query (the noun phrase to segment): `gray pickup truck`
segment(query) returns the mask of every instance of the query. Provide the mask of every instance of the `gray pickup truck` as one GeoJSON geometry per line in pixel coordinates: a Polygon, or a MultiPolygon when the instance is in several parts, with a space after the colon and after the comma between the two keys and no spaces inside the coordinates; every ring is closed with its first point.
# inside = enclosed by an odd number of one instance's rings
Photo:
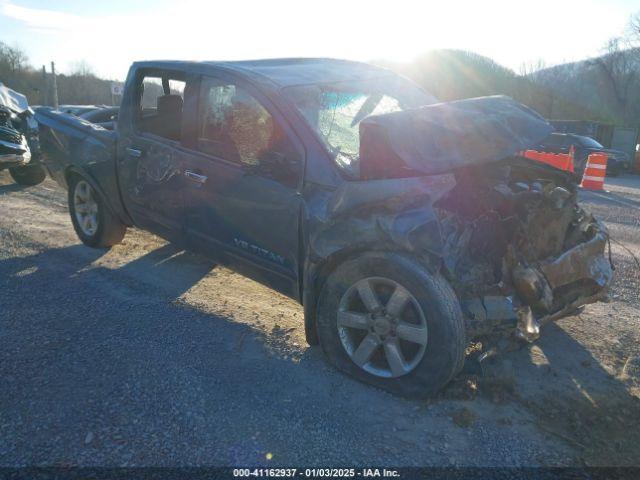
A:
{"type": "Polygon", "coordinates": [[[117,121],[108,128],[44,108],[37,111],[43,153],[51,176],[68,189],[69,211],[77,234],[85,244],[105,248],[120,242],[129,226],[142,228],[208,257],[299,301],[304,306],[307,341],[321,346],[331,364],[361,380],[402,395],[426,397],[442,387],[463,367],[466,347],[472,339],[504,337],[535,341],[543,324],[573,313],[578,307],[604,298],[613,273],[605,249],[608,237],[605,227],[578,206],[576,178],[570,173],[519,156],[519,152],[539,143],[553,130],[538,114],[504,96],[440,103],[410,81],[386,70],[360,63],[323,59],[287,59],[239,62],[139,62],[130,68],[117,121]]]}

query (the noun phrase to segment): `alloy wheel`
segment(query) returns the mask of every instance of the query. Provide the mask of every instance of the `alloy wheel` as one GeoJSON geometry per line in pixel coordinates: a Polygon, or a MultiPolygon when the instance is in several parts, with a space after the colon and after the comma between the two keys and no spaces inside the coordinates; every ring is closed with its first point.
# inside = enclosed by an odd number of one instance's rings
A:
{"type": "Polygon", "coordinates": [[[353,362],[367,372],[379,377],[391,378],[406,375],[418,365],[424,356],[428,340],[428,330],[425,315],[415,297],[405,288],[394,280],[380,277],[368,277],[357,282],[345,292],[340,301],[337,317],[337,328],[342,345],[353,362]]]}
{"type": "Polygon", "coordinates": [[[98,205],[94,197],[93,188],[84,180],[79,180],[75,187],[73,198],[75,215],[78,224],[83,233],[88,236],[92,236],[96,234],[98,227],[98,205]]]}

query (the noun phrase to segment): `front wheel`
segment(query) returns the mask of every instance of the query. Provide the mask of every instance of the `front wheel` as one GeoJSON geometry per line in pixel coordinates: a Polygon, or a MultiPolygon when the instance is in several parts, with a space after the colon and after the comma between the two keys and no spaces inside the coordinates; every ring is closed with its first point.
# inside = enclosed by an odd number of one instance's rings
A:
{"type": "Polygon", "coordinates": [[[457,297],[445,279],[438,274],[432,274],[411,259],[402,255],[383,253],[373,253],[364,255],[341,265],[331,274],[321,292],[318,304],[317,327],[321,345],[330,362],[340,369],[360,380],[400,395],[411,397],[425,397],[433,394],[443,387],[462,368],[466,343],[463,317],[457,297]]]}
{"type": "Polygon", "coordinates": [[[87,181],[79,176],[73,176],[69,182],[68,199],[69,210],[74,228],[81,241],[88,246],[98,248],[110,247],[121,242],[126,232],[126,226],[117,219],[108,208],[101,197],[87,181]]]}
{"type": "Polygon", "coordinates": [[[9,172],[11,176],[17,184],[27,186],[33,186],[42,183],[46,177],[46,173],[43,167],[39,165],[29,165],[25,166],[10,168],[9,172]]]}

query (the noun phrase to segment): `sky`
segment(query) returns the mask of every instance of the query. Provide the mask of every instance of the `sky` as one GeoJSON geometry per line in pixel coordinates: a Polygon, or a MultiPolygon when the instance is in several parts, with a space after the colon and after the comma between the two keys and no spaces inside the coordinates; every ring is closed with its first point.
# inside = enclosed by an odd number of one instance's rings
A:
{"type": "Polygon", "coordinates": [[[323,56],[364,61],[383,60],[406,62],[431,49],[449,48],[470,50],[490,57],[499,63],[519,72],[523,64],[534,64],[541,60],[548,66],[598,55],[608,38],[623,33],[631,14],[640,12],[640,0],[536,0],[532,1],[390,0],[238,0],[216,1],[192,0],[120,0],[100,1],[74,0],[0,0],[0,41],[19,46],[26,51],[31,64],[37,67],[55,60],[59,72],[68,72],[80,61],[86,61],[100,77],[123,80],[130,64],[137,60],[170,59],[199,60],[232,60],[283,57],[312,57],[323,56]]]}

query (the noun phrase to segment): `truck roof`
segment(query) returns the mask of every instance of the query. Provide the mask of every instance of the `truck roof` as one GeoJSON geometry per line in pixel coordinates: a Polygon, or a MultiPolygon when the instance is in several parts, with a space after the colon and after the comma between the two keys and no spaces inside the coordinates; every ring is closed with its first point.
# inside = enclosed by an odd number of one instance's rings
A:
{"type": "Polygon", "coordinates": [[[178,68],[183,69],[189,65],[198,66],[209,65],[233,71],[248,76],[258,76],[268,79],[279,87],[310,84],[321,82],[328,83],[376,78],[394,74],[386,69],[360,62],[327,58],[283,58],[279,59],[248,60],[240,61],[206,61],[202,62],[170,61],[147,61],[133,63],[137,66],[144,67],[178,68]]]}

